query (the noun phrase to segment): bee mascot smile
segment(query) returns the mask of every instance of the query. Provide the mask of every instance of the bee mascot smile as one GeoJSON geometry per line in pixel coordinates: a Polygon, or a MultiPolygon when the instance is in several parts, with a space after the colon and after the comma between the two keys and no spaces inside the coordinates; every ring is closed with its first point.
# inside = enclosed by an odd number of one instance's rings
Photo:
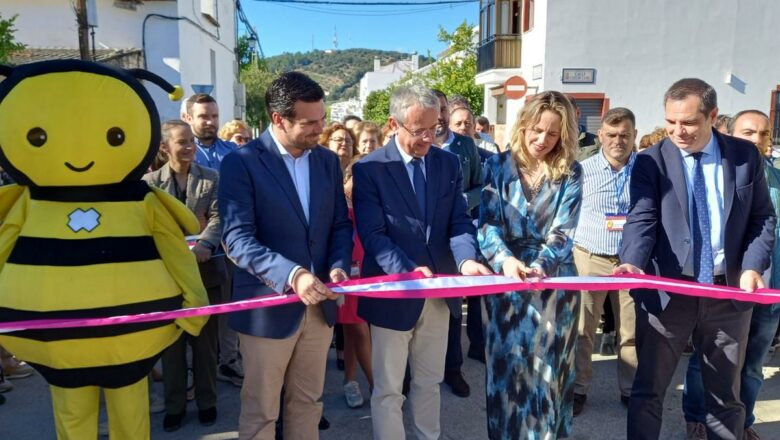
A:
{"type": "MultiPolygon", "coordinates": [[[[0,165],[18,184],[0,188],[0,322],[34,319],[88,318],[165,311],[208,304],[195,259],[184,241],[182,230],[192,235],[199,231],[198,221],[186,207],[171,196],[149,186],[141,179],[160,146],[160,121],[154,103],[139,79],[148,80],[165,89],[173,99],[180,99],[181,89],[144,70],[122,70],[90,62],[58,60],[11,67],[0,65],[0,75],[7,77],[0,84],[0,165]]],[[[207,318],[195,318],[109,326],[46,330],[27,330],[0,334],[0,344],[35,368],[50,385],[58,439],[96,439],[100,389],[104,389],[111,439],[149,439],[148,385],[146,377],[163,350],[177,340],[183,330],[197,336],[207,318]]]]}

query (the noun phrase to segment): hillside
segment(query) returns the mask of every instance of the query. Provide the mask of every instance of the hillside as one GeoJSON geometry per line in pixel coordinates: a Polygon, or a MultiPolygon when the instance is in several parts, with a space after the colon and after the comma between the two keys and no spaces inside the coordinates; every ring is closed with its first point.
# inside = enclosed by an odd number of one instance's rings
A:
{"type": "MultiPolygon", "coordinates": [[[[286,53],[266,58],[266,65],[271,72],[299,71],[310,76],[318,82],[328,94],[327,101],[332,102],[340,101],[358,96],[359,83],[364,73],[373,70],[374,57],[378,57],[383,65],[402,59],[409,59],[411,55],[406,53],[366,49],[349,49],[329,52],[318,50],[307,52],[286,53]]],[[[420,67],[430,63],[431,59],[420,55],[420,67]]]]}

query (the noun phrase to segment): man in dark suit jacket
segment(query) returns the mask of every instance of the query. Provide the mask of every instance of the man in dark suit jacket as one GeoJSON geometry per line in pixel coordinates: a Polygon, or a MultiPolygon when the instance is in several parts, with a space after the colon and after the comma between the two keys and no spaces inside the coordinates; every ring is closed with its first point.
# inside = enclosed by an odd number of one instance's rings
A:
{"type": "MultiPolygon", "coordinates": [[[[483,185],[481,173],[482,163],[478,150],[472,138],[456,133],[450,129],[450,112],[454,109],[449,106],[447,97],[443,92],[433,89],[439,101],[439,116],[436,131],[435,145],[456,155],[461,163],[461,169],[463,176],[463,184],[462,191],[467,203],[467,209],[474,219],[480,201],[481,192],[483,185]]],[[[450,318],[445,368],[444,382],[451,387],[454,394],[460,397],[468,397],[470,393],[470,388],[461,370],[463,359],[461,344],[461,333],[462,313],[450,318]]],[[[477,315],[482,316],[477,308],[477,315]]],[[[458,102],[463,107],[464,103],[458,102]]],[[[476,298],[471,302],[477,302],[476,298]]]]}
{"type": "MultiPolygon", "coordinates": [[[[435,273],[472,275],[490,272],[488,268],[476,262],[477,254],[474,227],[466,210],[466,204],[461,192],[462,175],[457,156],[431,146],[438,117],[438,100],[431,91],[419,86],[405,86],[397,89],[390,98],[390,125],[396,134],[385,147],[370,154],[353,167],[353,202],[358,232],[365,251],[362,275],[371,276],[419,271],[429,276],[435,273]]],[[[357,313],[371,325],[372,359],[375,387],[371,399],[374,439],[405,439],[402,411],[402,388],[407,359],[411,368],[411,400],[416,434],[419,439],[438,439],[441,433],[439,421],[440,406],[439,385],[443,378],[448,319],[461,313],[461,299],[379,299],[361,298],[357,313]]]]}
{"type": "Polygon", "coordinates": [[[326,359],[336,315],[335,296],[322,281],[340,282],[348,278],[352,249],[352,226],[348,217],[338,156],[316,143],[325,123],[324,93],[318,84],[301,73],[291,72],[279,76],[266,91],[266,107],[271,120],[270,128],[257,139],[222,159],[219,204],[228,256],[237,266],[233,280],[233,300],[241,300],[259,296],[280,294],[291,288],[302,300],[292,304],[232,313],[229,324],[238,332],[245,373],[241,397],[239,439],[274,439],[274,425],[279,413],[281,388],[285,385],[284,401],[285,439],[309,440],[317,437],[322,405],[319,401],[323,390],[326,359]]]}
{"type": "MultiPolygon", "coordinates": [[[[749,143],[717,133],[711,127],[718,113],[716,94],[712,87],[699,79],[683,79],[672,85],[665,95],[665,115],[668,138],[637,156],[630,182],[631,203],[620,253],[621,263],[614,273],[649,273],[671,278],[734,286],[750,291],[765,286],[760,275],[768,266],[774,238],[775,221],[759,154],[749,143]]],[[[637,345],[639,361],[628,412],[628,439],[657,439],[660,433],[663,398],[690,334],[702,355],[702,377],[706,390],[707,425],[688,424],[688,438],[737,439],[742,437],[745,412],[739,397],[739,378],[743,362],[752,304],[733,301],[690,297],[646,290],[632,292],[637,308],[637,345]]]]}

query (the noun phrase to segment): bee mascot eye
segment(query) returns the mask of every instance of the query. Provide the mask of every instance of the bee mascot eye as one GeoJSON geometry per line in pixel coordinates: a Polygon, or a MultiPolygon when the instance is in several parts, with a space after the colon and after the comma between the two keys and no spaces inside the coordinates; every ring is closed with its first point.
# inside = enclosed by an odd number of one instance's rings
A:
{"type": "Polygon", "coordinates": [[[46,131],[39,127],[36,127],[29,130],[27,134],[27,139],[30,144],[35,147],[40,147],[44,145],[47,140],[47,136],[46,131]]]}
{"type": "Polygon", "coordinates": [[[120,128],[116,127],[111,127],[107,132],[107,140],[110,145],[115,147],[123,144],[125,140],[125,135],[124,131],[120,128]]]}

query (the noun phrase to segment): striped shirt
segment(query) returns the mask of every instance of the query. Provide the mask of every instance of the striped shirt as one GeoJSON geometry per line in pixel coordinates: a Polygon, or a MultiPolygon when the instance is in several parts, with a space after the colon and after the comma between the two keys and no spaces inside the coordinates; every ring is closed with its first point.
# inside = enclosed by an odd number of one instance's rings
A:
{"type": "Polygon", "coordinates": [[[604,255],[617,255],[619,250],[622,238],[622,231],[611,231],[607,229],[605,214],[627,213],[629,207],[630,197],[629,193],[630,171],[637,153],[632,153],[627,164],[619,171],[614,170],[604,156],[600,150],[598,153],[581,162],[583,170],[583,183],[581,212],[574,238],[575,244],[595,254],[604,255]]]}

